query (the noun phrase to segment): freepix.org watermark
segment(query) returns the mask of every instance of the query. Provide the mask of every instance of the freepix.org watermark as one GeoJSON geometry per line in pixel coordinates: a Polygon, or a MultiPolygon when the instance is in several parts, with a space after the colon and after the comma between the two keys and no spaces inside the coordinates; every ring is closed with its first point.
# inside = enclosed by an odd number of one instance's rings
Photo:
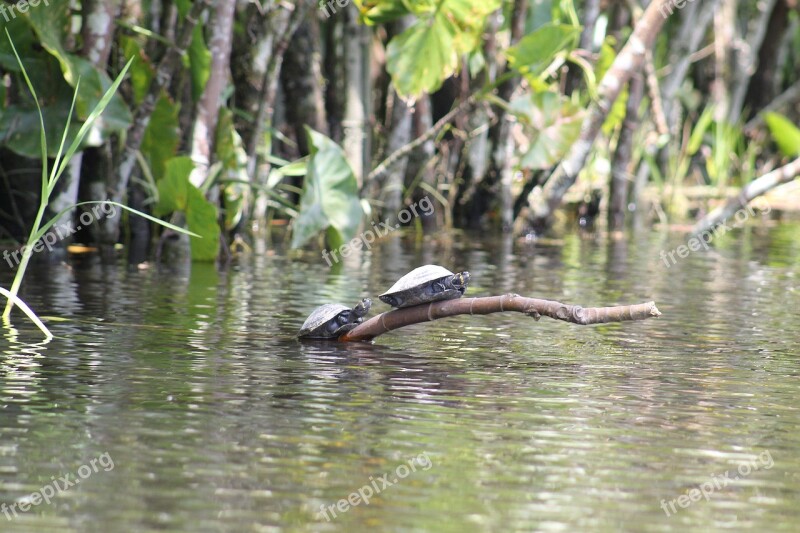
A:
{"type": "Polygon", "coordinates": [[[326,18],[330,18],[332,15],[337,13],[337,6],[341,9],[346,8],[350,4],[351,0],[326,0],[320,0],[319,5],[319,10],[324,14],[326,18]]]}
{"type": "Polygon", "coordinates": [[[659,9],[662,16],[665,19],[674,13],[675,9],[681,10],[688,4],[692,3],[696,0],[671,0],[664,3],[659,9]]]}
{"type": "Polygon", "coordinates": [[[400,228],[401,223],[407,223],[415,217],[431,215],[434,211],[434,206],[429,197],[425,196],[420,200],[407,208],[399,212],[397,216],[398,224],[392,225],[385,221],[377,225],[373,221],[372,228],[366,230],[350,241],[341,245],[338,249],[330,251],[326,250],[322,250],[322,256],[329,266],[339,262],[343,258],[348,257],[353,250],[359,250],[363,248],[370,249],[377,238],[383,237],[400,228]]]}
{"type": "Polygon", "coordinates": [[[49,0],[22,0],[10,5],[0,2],[0,14],[6,22],[16,19],[18,13],[26,14],[30,8],[35,8],[42,4],[47,7],[49,7],[49,0]]]}
{"type": "Polygon", "coordinates": [[[733,216],[733,222],[730,218],[725,220],[712,229],[704,231],[690,238],[685,245],[681,245],[676,248],[669,251],[661,250],[659,254],[667,269],[677,263],[676,254],[679,259],[687,258],[691,253],[699,251],[700,249],[709,250],[709,245],[713,239],[719,237],[732,230],[740,228],[747,221],[758,213],[762,216],[768,215],[772,208],[764,201],[760,206],[754,207],[749,204],[736,212],[733,216]]]}
{"type": "MultiPolygon", "coordinates": [[[[79,217],[80,225],[74,228],[71,222],[67,222],[56,225],[32,246],[32,253],[40,253],[45,247],[51,252],[55,244],[61,240],[70,236],[85,227],[102,218],[114,218],[117,213],[117,209],[113,204],[107,203],[96,204],[90,211],[83,211],[79,217]]],[[[3,258],[8,264],[10,268],[18,267],[27,247],[23,245],[19,250],[12,252],[5,250],[3,252],[3,258]]]]}
{"type": "Polygon", "coordinates": [[[739,479],[746,477],[755,471],[771,469],[774,465],[774,461],[768,450],[758,455],[756,459],[740,464],[734,472],[727,471],[722,475],[712,475],[710,480],[688,490],[676,498],[668,501],[662,499],[660,505],[668,518],[678,512],[676,506],[684,509],[703,498],[708,502],[714,493],[723,489],[739,479]]]}
{"type": "Polygon", "coordinates": [[[416,457],[409,459],[406,464],[399,465],[395,470],[395,477],[388,479],[391,474],[387,473],[376,479],[372,476],[369,477],[370,483],[353,492],[346,498],[341,499],[335,504],[327,505],[323,504],[317,514],[318,519],[324,519],[329,522],[337,517],[337,511],[342,514],[362,503],[368,505],[371,498],[397,483],[417,470],[418,465],[425,471],[429,470],[433,464],[427,453],[423,452],[416,457]]]}
{"type": "Polygon", "coordinates": [[[18,511],[23,513],[28,512],[31,508],[43,503],[50,504],[52,499],[88,478],[102,468],[105,473],[114,469],[114,463],[109,453],[106,452],[78,468],[76,477],[69,473],[61,477],[51,476],[51,483],[44,485],[36,491],[22,498],[11,504],[0,503],[0,510],[5,516],[8,521],[18,517],[18,511]]]}

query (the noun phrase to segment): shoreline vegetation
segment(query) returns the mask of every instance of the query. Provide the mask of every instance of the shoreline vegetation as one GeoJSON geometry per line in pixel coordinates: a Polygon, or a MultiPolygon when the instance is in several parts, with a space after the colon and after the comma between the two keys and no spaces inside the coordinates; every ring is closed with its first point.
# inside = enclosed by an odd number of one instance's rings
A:
{"type": "Polygon", "coordinates": [[[313,0],[273,3],[171,0],[133,5],[112,0],[86,0],[79,2],[17,2],[0,38],[0,69],[5,80],[0,135],[0,250],[23,252],[10,293],[17,296],[30,255],[28,251],[57,220],[82,229],[52,244],[53,252],[62,255],[78,242],[107,260],[123,259],[134,268],[152,261],[224,261],[252,247],[270,228],[281,227],[290,247],[347,253],[361,232],[379,223],[428,235],[452,228],[537,239],[554,232],[599,230],[617,234],[631,227],[654,226],[709,231],[755,200],[767,198],[774,213],[799,209],[796,177],[800,167],[800,15],[791,0],[769,2],[653,0],[644,10],[636,4],[515,0],[336,1],[336,10],[313,0]],[[89,205],[114,205],[128,212],[87,224],[77,224],[89,205]],[[432,207],[420,216],[397,218],[425,198],[432,207]]]}

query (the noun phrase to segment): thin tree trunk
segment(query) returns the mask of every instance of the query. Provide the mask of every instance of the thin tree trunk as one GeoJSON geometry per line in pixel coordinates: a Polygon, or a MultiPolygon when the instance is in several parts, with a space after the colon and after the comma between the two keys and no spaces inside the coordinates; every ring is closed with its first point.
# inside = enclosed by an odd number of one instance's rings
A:
{"type": "Polygon", "coordinates": [[[781,65],[780,60],[781,54],[776,52],[780,47],[789,24],[789,7],[786,0],[779,0],[775,4],[770,15],[765,34],[761,40],[761,45],[758,51],[757,69],[750,81],[744,103],[745,107],[749,108],[748,116],[752,117],[757,114],[774,98],[777,87],[776,81],[779,81],[782,77],[779,71],[781,65]]]}
{"type": "Polygon", "coordinates": [[[674,44],[668,63],[672,66],[672,70],[665,78],[661,86],[664,112],[669,123],[671,135],[675,136],[678,122],[678,113],[680,105],[678,99],[678,90],[683,85],[692,63],[691,56],[698,50],[706,35],[707,29],[712,20],[717,6],[720,0],[705,0],[701,2],[695,2],[687,5],[681,13],[682,23],[677,35],[670,43],[674,44]]]}
{"type": "MultiPolygon", "coordinates": [[[[497,109],[497,120],[490,129],[488,135],[490,147],[488,168],[484,176],[478,176],[476,186],[471,188],[472,196],[463,198],[463,202],[468,204],[469,220],[470,225],[477,228],[485,224],[486,214],[495,209],[500,215],[500,225],[505,230],[509,230],[513,222],[513,200],[510,188],[511,184],[512,162],[508,160],[509,153],[513,153],[512,122],[508,113],[503,109],[497,109]]],[[[527,0],[514,0],[511,21],[511,44],[518,42],[524,35],[527,6],[527,0]]],[[[498,89],[497,96],[505,101],[509,101],[520,83],[520,78],[515,76],[502,83],[498,89]]],[[[506,66],[506,72],[510,72],[510,67],[506,66]]]]}
{"type": "MultiPolygon", "coordinates": [[[[595,30],[597,20],[600,14],[600,0],[586,0],[583,5],[583,17],[581,22],[583,23],[583,29],[580,36],[579,45],[579,49],[589,52],[593,52],[593,41],[595,30]]],[[[579,87],[583,74],[581,69],[575,65],[570,65],[565,82],[565,94],[570,95],[579,87]]]]}
{"type": "Polygon", "coordinates": [[[665,21],[661,8],[669,5],[670,0],[654,0],[646,9],[641,19],[636,23],[634,31],[603,78],[598,88],[598,101],[592,104],[582,125],[580,136],[570,149],[565,158],[551,175],[538,195],[530,194],[531,210],[535,224],[549,220],[553,210],[559,206],[566,191],[573,185],[591,150],[594,141],[600,131],[602,124],[625,83],[641,66],[647,50],[652,48],[656,37],[665,21]]]}
{"type": "MultiPolygon", "coordinates": [[[[185,18],[180,34],[174,45],[169,48],[157,67],[154,77],[147,94],[134,114],[133,125],[128,131],[122,160],[115,175],[109,176],[108,193],[109,199],[118,202],[123,202],[137,159],[137,154],[156,104],[163,90],[167,88],[172,79],[172,75],[180,66],[182,57],[191,42],[194,29],[211,0],[196,0],[185,18]]],[[[102,240],[104,244],[114,244],[118,237],[120,217],[104,218],[100,223],[102,227],[102,240]]]]}
{"type": "Polygon", "coordinates": [[[349,5],[341,15],[346,17],[345,28],[345,41],[346,99],[343,125],[344,133],[344,150],[347,158],[356,176],[360,189],[363,185],[365,173],[368,164],[365,150],[368,133],[367,118],[368,100],[367,87],[369,78],[364,69],[368,55],[368,35],[369,29],[365,26],[358,24],[358,12],[355,5],[349,5]]]}
{"type": "MultiPolygon", "coordinates": [[[[746,95],[751,79],[757,71],[759,58],[761,54],[763,44],[778,0],[764,0],[755,4],[759,7],[763,6],[764,10],[760,12],[760,16],[752,23],[747,35],[744,53],[739,54],[740,61],[734,72],[731,89],[732,93],[728,121],[734,124],[738,122],[742,114],[746,95]]],[[[780,42],[782,34],[775,28],[777,35],[773,36],[776,42],[780,42]]],[[[769,49],[766,53],[777,57],[777,49],[769,49]]]]}
{"type": "MultiPolygon", "coordinates": [[[[383,174],[370,173],[366,180],[371,192],[371,196],[379,198],[383,201],[385,214],[389,224],[396,224],[395,218],[400,210],[402,203],[403,187],[408,166],[409,154],[407,153],[396,159],[383,174]]],[[[386,121],[388,130],[385,150],[386,154],[393,154],[411,141],[412,137],[412,117],[414,109],[399,96],[393,86],[389,83],[386,107],[389,114],[386,121]]],[[[392,25],[390,34],[387,38],[401,33],[410,27],[415,19],[411,16],[403,16],[392,25]]]]}
{"type": "Polygon", "coordinates": [[[633,75],[629,82],[629,94],[626,106],[626,115],[620,133],[611,168],[608,215],[609,230],[614,231],[623,229],[629,198],[629,186],[631,179],[630,165],[633,149],[633,139],[640,122],[639,109],[644,93],[644,80],[642,75],[633,75]]]}
{"type": "MultiPolygon", "coordinates": [[[[82,14],[84,22],[82,29],[83,46],[81,54],[91,62],[96,68],[104,70],[109,60],[115,28],[115,21],[119,13],[120,0],[85,0],[82,4],[83,9],[82,14]]],[[[99,147],[89,148],[77,155],[76,171],[81,174],[82,188],[89,201],[101,201],[107,198],[106,184],[108,173],[113,167],[113,162],[110,141],[99,147]],[[84,161],[91,164],[83,165],[84,161]]],[[[101,242],[101,224],[92,224],[88,229],[95,242],[101,242]]]]}
{"type": "Polygon", "coordinates": [[[310,153],[303,124],[317,131],[328,135],[328,126],[323,92],[324,82],[321,67],[321,49],[319,24],[315,16],[308,16],[295,32],[287,51],[281,74],[282,87],[286,102],[286,116],[288,125],[294,129],[294,136],[299,148],[299,157],[310,153]]]}
{"type": "MultiPolygon", "coordinates": [[[[298,0],[294,5],[282,4],[275,15],[274,20],[267,20],[269,31],[275,36],[269,58],[260,87],[260,95],[258,109],[255,119],[255,125],[247,142],[248,164],[248,173],[258,185],[265,185],[269,170],[269,165],[261,165],[262,161],[258,153],[258,148],[263,141],[262,134],[273,127],[273,116],[280,78],[280,74],[287,48],[294,33],[300,25],[309,5],[308,1],[298,0]]],[[[253,220],[259,223],[266,218],[267,198],[264,194],[257,194],[253,211],[253,220]]]]}
{"type": "MultiPolygon", "coordinates": [[[[390,165],[383,180],[376,178],[373,182],[380,187],[380,196],[383,200],[388,223],[393,224],[402,204],[403,187],[408,165],[408,153],[390,165]]],[[[412,109],[397,94],[392,87],[389,97],[393,99],[391,107],[391,120],[386,149],[388,153],[393,153],[411,141],[412,133],[412,109]]]]}
{"type": "Polygon", "coordinates": [[[211,35],[209,43],[209,50],[211,54],[211,61],[209,77],[197,106],[197,113],[193,131],[191,156],[196,166],[190,177],[190,181],[197,187],[203,187],[208,177],[208,171],[211,164],[220,109],[223,103],[222,94],[230,79],[230,65],[235,1],[218,1],[210,21],[211,35]]]}
{"type": "Polygon", "coordinates": [[[715,121],[720,122],[725,121],[732,112],[731,101],[731,92],[734,88],[732,84],[737,75],[734,66],[741,52],[734,49],[737,38],[736,14],[737,0],[722,0],[721,8],[715,13],[714,25],[715,75],[711,90],[712,99],[715,103],[714,114],[715,121]]]}

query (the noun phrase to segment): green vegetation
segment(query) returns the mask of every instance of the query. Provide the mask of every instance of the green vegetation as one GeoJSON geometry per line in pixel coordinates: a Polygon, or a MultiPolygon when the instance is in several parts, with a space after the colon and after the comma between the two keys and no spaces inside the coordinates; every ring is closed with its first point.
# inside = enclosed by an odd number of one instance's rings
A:
{"type": "Polygon", "coordinates": [[[713,31],[714,4],[692,2],[665,19],[658,0],[643,10],[632,4],[605,5],[597,1],[360,0],[322,20],[314,2],[214,4],[205,0],[140,1],[123,7],[111,0],[86,1],[35,6],[7,23],[8,42],[0,43],[3,111],[0,115],[0,188],[0,231],[8,249],[28,245],[10,293],[17,295],[33,245],[59,217],[76,218],[78,206],[106,201],[144,216],[154,224],[131,224],[130,218],[105,219],[84,229],[74,238],[107,250],[122,244],[132,264],[150,259],[166,242],[161,226],[204,237],[188,240],[193,261],[212,261],[276,226],[287,229],[291,247],[324,246],[335,248],[353,238],[368,219],[392,219],[406,205],[428,195],[439,205],[419,231],[443,226],[537,234],[563,223],[593,200],[608,212],[608,229],[623,229],[636,214],[640,222],[687,220],[714,207],[759,176],[798,156],[797,104],[800,99],[800,16],[784,0],[759,6],[732,1],[720,15],[733,30],[722,35],[713,31]],[[32,168],[42,168],[41,187],[33,187],[32,168]],[[742,54],[738,42],[748,42],[750,54],[742,54]]]}

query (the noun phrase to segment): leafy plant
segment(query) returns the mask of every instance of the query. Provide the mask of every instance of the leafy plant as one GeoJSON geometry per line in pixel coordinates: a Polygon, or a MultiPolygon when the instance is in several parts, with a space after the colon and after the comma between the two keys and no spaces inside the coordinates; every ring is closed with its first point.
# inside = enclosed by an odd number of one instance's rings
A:
{"type": "Polygon", "coordinates": [[[363,211],[359,197],[357,181],[342,149],[335,142],[324,135],[307,127],[306,131],[310,148],[310,156],[297,218],[293,221],[292,247],[299,247],[321,231],[326,231],[329,246],[335,248],[354,237],[363,216],[363,211]]]}
{"type": "Polygon", "coordinates": [[[765,121],[776,143],[783,154],[788,157],[795,157],[800,155],[800,129],[785,117],[777,113],[771,112],[765,114],[765,121]]]}
{"type": "Polygon", "coordinates": [[[158,190],[159,200],[154,210],[155,216],[164,216],[177,211],[185,212],[188,227],[190,232],[204,238],[192,243],[191,249],[192,259],[200,261],[213,261],[217,256],[220,232],[220,228],[217,219],[217,208],[206,199],[202,191],[191,183],[189,177],[195,166],[190,157],[174,157],[166,162],[164,176],[158,182],[158,190]]]}
{"type": "Polygon", "coordinates": [[[391,74],[394,87],[401,96],[414,99],[424,93],[431,93],[440,87],[445,80],[459,70],[462,55],[472,52],[478,47],[487,16],[501,6],[500,0],[485,0],[478,2],[471,0],[430,0],[415,2],[405,2],[394,0],[387,2],[363,2],[360,7],[364,20],[369,23],[385,22],[410,13],[416,16],[417,20],[413,25],[390,41],[387,48],[387,70],[391,74]]]}
{"type": "Polygon", "coordinates": [[[528,146],[520,146],[523,153],[520,163],[520,167],[534,169],[548,169],[563,158],[578,137],[585,112],[566,97],[556,92],[546,91],[514,99],[511,103],[510,109],[520,120],[528,142],[528,146]]]}
{"type": "MultiPolygon", "coordinates": [[[[70,135],[72,118],[80,90],[81,80],[78,76],[72,101],[58,149],[52,167],[48,172],[48,148],[44,116],[34,87],[9,33],[6,28],[7,38],[17,62],[18,66],[37,108],[40,128],[40,142],[42,166],[41,191],[40,205],[26,244],[23,248],[22,257],[13,281],[10,291],[2,291],[8,301],[2,316],[7,321],[14,306],[20,304],[18,293],[34,249],[34,245],[40,240],[62,215],[81,205],[108,203],[142,216],[152,221],[181,232],[198,236],[146,214],[116,202],[105,202],[99,201],[83,202],[70,206],[58,213],[47,223],[42,224],[45,212],[48,206],[50,197],[73,156],[77,152],[96,121],[110,103],[133,61],[132,57],[111,85],[105,92],[74,136],[70,135]],[[71,136],[72,140],[66,149],[67,141],[71,136]]],[[[31,318],[37,326],[48,338],[53,336],[41,321],[31,318]]],[[[30,316],[36,315],[25,305],[22,309],[30,316]]]]}

